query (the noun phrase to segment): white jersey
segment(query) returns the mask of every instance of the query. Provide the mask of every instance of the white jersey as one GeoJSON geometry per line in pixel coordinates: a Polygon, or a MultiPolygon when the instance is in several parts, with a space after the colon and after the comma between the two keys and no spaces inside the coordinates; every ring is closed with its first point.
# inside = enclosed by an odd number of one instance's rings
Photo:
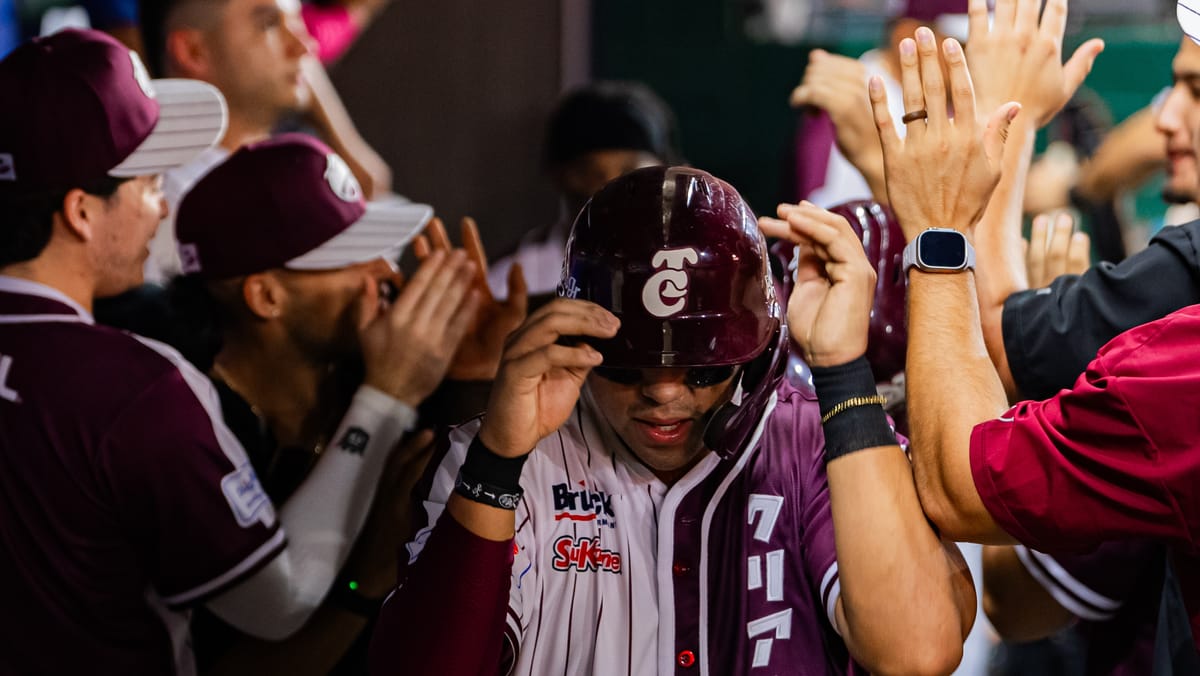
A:
{"type": "MultiPolygon", "coordinates": [[[[597,413],[586,392],[569,423],[539,443],[524,467],[521,482],[525,495],[516,513],[516,536],[505,634],[517,674],[672,674],[844,673],[850,661],[832,628],[831,614],[839,592],[832,526],[822,459],[823,445],[816,402],[787,387],[779,389],[742,455],[725,461],[710,453],[670,488],[635,459],[597,413]]],[[[437,466],[424,508],[429,521],[408,546],[411,567],[419,558],[452,491],[456,475],[480,423],[474,421],[451,431],[449,450],[437,466]]],[[[410,577],[405,584],[430,584],[410,577]]]]}

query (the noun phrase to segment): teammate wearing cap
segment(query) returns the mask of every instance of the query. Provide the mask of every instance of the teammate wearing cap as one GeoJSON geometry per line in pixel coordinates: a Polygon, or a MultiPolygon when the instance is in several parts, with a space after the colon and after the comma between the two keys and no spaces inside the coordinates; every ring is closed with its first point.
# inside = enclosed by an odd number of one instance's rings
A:
{"type": "MultiPolygon", "coordinates": [[[[486,300],[477,288],[483,281],[463,252],[438,251],[428,257],[410,281],[402,286],[394,266],[402,248],[429,222],[433,210],[420,204],[364,203],[358,183],[340,157],[310,136],[289,134],[244,147],[202,179],[183,201],[178,214],[178,234],[185,276],[175,280],[174,298],[185,301],[192,331],[209,337],[216,352],[193,356],[215,380],[226,419],[244,444],[271,498],[285,508],[323,454],[388,453],[415,424],[415,410],[440,383],[457,354],[455,367],[479,358],[478,335],[491,336],[493,374],[503,336],[523,319],[520,293],[494,313],[489,325],[475,328],[476,341],[460,352],[463,335],[486,300]]],[[[420,468],[397,467],[389,474],[368,535],[322,612],[294,639],[282,644],[247,641],[225,646],[227,633],[205,616],[196,626],[197,653],[202,667],[216,662],[254,664],[274,672],[327,672],[338,662],[394,583],[396,552],[408,523],[396,513],[407,505],[407,491],[420,468]]],[[[353,530],[344,528],[333,535],[353,540],[353,530]]]]}
{"type": "MultiPolygon", "coordinates": [[[[906,461],[880,407],[814,400],[783,383],[788,330],[768,272],[764,240],[748,207],[731,186],[697,169],[655,167],[632,172],[604,187],[580,214],[571,232],[559,298],[542,308],[510,337],[485,417],[451,431],[448,446],[431,464],[422,496],[428,521],[408,548],[399,588],[386,603],[372,642],[372,670],[378,674],[581,673],[675,673],[750,674],[757,670],[843,674],[853,660],[881,673],[945,673],[953,668],[974,612],[974,592],[953,546],[944,547],[922,517],[906,461]],[[879,424],[870,435],[854,434],[862,412],[879,424]],[[834,435],[822,440],[822,413],[834,435]]],[[[789,312],[808,348],[814,285],[807,283],[789,312]]],[[[809,358],[820,367],[827,349],[840,341],[827,335],[809,358]]],[[[869,286],[870,265],[854,271],[869,286]]]]}
{"type": "Polygon", "coordinates": [[[90,309],[97,296],[119,293],[140,282],[147,244],[165,209],[155,174],[188,160],[218,139],[224,128],[224,103],[216,89],[203,83],[150,81],[135,54],[98,32],[69,30],[21,46],[0,64],[0,93],[21,105],[0,108],[0,375],[0,572],[0,631],[10,638],[0,659],[0,670],[15,673],[85,673],[100,669],[116,673],[163,674],[195,672],[188,637],[188,608],[202,602],[241,630],[278,639],[300,627],[325,594],[369,505],[387,450],[326,454],[278,517],[243,449],[220,419],[218,398],[207,380],[169,347],[93,324],[90,309]]]}

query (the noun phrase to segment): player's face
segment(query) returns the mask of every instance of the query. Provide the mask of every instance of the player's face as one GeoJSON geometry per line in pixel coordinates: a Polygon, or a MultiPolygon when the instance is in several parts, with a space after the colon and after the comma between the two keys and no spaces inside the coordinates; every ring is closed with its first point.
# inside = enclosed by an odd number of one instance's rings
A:
{"type": "Polygon", "coordinates": [[[1170,202],[1185,202],[1195,200],[1200,186],[1200,166],[1197,162],[1200,139],[1200,45],[1185,37],[1173,63],[1174,84],[1158,113],[1156,121],[1158,130],[1164,137],[1168,157],[1167,180],[1164,190],[1164,198],[1170,202]]]}
{"type": "Polygon", "coordinates": [[[212,55],[212,80],[225,96],[232,112],[263,119],[272,124],[287,112],[307,109],[311,93],[301,73],[301,60],[309,54],[311,40],[300,16],[298,0],[226,0],[220,22],[206,36],[212,55]]]}
{"type": "Polygon", "coordinates": [[[588,380],[588,385],[596,403],[608,422],[633,453],[661,479],[670,483],[682,476],[706,451],[703,444],[703,433],[712,412],[729,398],[736,368],[691,370],[682,368],[662,368],[623,371],[605,378],[604,371],[593,371],[588,380]]]}
{"type": "Polygon", "coordinates": [[[167,212],[167,205],[162,193],[161,180],[159,176],[144,176],[125,181],[109,199],[89,195],[84,198],[95,205],[96,225],[92,249],[93,264],[99,275],[96,296],[101,297],[116,295],[143,283],[143,266],[149,254],[148,244],[167,212]]]}
{"type": "Polygon", "coordinates": [[[375,288],[392,281],[395,273],[392,265],[383,259],[327,271],[275,271],[287,293],[287,302],[281,318],[297,346],[316,360],[334,360],[357,354],[359,347],[357,327],[363,295],[368,284],[375,288]]]}

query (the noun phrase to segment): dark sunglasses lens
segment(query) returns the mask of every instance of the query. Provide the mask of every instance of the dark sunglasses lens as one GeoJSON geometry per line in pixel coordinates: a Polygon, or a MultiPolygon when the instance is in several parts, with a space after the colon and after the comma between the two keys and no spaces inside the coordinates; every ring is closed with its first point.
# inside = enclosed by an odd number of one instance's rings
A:
{"type": "Polygon", "coordinates": [[[696,387],[709,387],[723,382],[729,379],[733,374],[736,367],[732,365],[727,366],[707,367],[698,367],[690,368],[687,373],[686,381],[689,386],[696,387]]]}
{"type": "Polygon", "coordinates": [[[630,385],[639,383],[642,379],[642,373],[640,369],[620,368],[599,366],[592,369],[596,374],[605,379],[619,384],[630,385]]]}

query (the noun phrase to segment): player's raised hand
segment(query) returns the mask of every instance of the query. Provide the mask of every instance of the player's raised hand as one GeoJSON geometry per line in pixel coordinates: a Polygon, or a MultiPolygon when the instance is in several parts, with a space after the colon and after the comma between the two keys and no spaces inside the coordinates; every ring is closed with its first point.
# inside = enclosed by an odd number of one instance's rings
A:
{"type": "Polygon", "coordinates": [[[581,388],[590,370],[602,362],[601,353],[581,339],[614,337],[619,327],[619,320],[608,311],[591,302],[560,298],[549,303],[535,312],[508,338],[479,435],[481,441],[496,454],[507,457],[518,457],[531,451],[538,441],[565,423],[578,400],[581,388]]]}
{"type": "Polygon", "coordinates": [[[1027,274],[1030,288],[1037,289],[1046,287],[1060,276],[1068,274],[1081,274],[1090,267],[1090,239],[1086,233],[1074,231],[1074,220],[1068,212],[1062,212],[1052,219],[1050,214],[1041,214],[1033,220],[1030,239],[1027,245],[1027,274]]]}
{"type": "Polygon", "coordinates": [[[880,77],[872,77],[869,88],[877,129],[883,147],[889,199],[908,240],[929,227],[945,227],[967,232],[978,222],[999,180],[1007,131],[1020,109],[1019,103],[1008,102],[990,115],[986,128],[977,120],[974,87],[960,43],[952,39],[945,40],[941,51],[949,66],[950,83],[944,82],[939,51],[933,32],[924,27],[917,30],[917,40],[905,39],[899,44],[907,137],[900,139],[887,106],[887,95],[880,77]],[[947,92],[956,115],[952,119],[948,113],[947,92]]]}
{"type": "Polygon", "coordinates": [[[414,407],[431,394],[443,378],[480,302],[479,293],[471,288],[475,268],[464,251],[439,251],[428,256],[391,304],[380,303],[378,287],[374,279],[366,279],[359,306],[358,328],[366,372],[364,382],[414,407]]]}
{"type": "Polygon", "coordinates": [[[1027,116],[1040,127],[1046,125],[1062,108],[1081,85],[1104,47],[1104,41],[1096,39],[1085,42],[1065,64],[1062,59],[1063,39],[1067,23],[1068,0],[1046,0],[1042,11],[1043,0],[996,0],[994,18],[989,18],[988,0],[970,0],[970,32],[967,54],[976,82],[979,105],[978,110],[987,113],[1010,101],[1020,102],[1027,116]]]}
{"type": "Polygon", "coordinates": [[[861,241],[844,218],[806,202],[796,205],[779,205],[779,219],[764,217],[759,220],[760,229],[768,236],[787,240],[799,245],[795,283],[788,305],[788,321],[793,337],[802,349],[805,362],[811,366],[828,367],[849,363],[866,353],[871,312],[877,274],[866,255],[861,241]]]}
{"type": "Polygon", "coordinates": [[[834,122],[838,147],[846,158],[866,176],[873,192],[883,192],[883,160],[878,136],[874,129],[869,102],[863,85],[867,80],[866,67],[856,59],[813,49],[800,85],[791,94],[792,107],[811,107],[826,111],[834,122]]]}
{"type": "MultiPolygon", "coordinates": [[[[488,261],[476,223],[471,217],[464,217],[460,223],[463,244],[468,256],[475,264],[476,277],[471,286],[479,293],[480,303],[447,373],[450,378],[467,381],[491,380],[495,377],[506,337],[522,323],[527,313],[527,289],[522,269],[515,263],[509,273],[508,283],[509,297],[501,303],[496,300],[487,283],[488,261]]],[[[414,252],[421,261],[434,249],[450,250],[450,241],[440,219],[434,218],[429,225],[430,241],[423,234],[414,242],[414,252]]]]}

